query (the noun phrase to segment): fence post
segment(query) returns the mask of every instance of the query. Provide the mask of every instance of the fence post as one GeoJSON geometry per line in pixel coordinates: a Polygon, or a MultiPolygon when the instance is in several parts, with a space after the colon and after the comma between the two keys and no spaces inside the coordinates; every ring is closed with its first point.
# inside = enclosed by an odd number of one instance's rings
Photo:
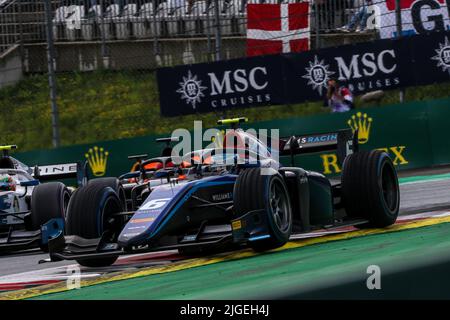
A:
{"type": "Polygon", "coordinates": [[[22,73],[25,73],[25,52],[24,48],[23,29],[23,24],[22,19],[23,21],[22,14],[22,1],[18,1],[18,5],[17,3],[18,8],[18,12],[19,30],[19,45],[21,60],[21,65],[22,73]]]}
{"type": "Polygon", "coordinates": [[[154,38],[153,45],[153,53],[156,62],[158,61],[158,57],[160,57],[160,53],[158,39],[158,32],[157,9],[157,1],[155,0],[153,0],[153,25],[153,34],[154,38]]]}
{"type": "MultiPolygon", "coordinates": [[[[401,38],[402,36],[402,22],[401,9],[401,5],[400,1],[402,0],[396,0],[395,5],[396,20],[396,24],[397,38],[401,38]]],[[[405,89],[400,89],[399,98],[400,103],[403,103],[405,98],[405,89]]]]}
{"type": "Polygon", "coordinates": [[[222,49],[220,24],[220,11],[219,2],[218,0],[214,0],[215,14],[215,51],[216,61],[222,60],[221,59],[221,49],[222,49]]]}
{"type": "Polygon", "coordinates": [[[50,91],[51,110],[52,128],[52,143],[55,148],[60,146],[59,121],[59,117],[57,103],[56,81],[55,70],[55,62],[56,64],[52,28],[52,12],[50,0],[44,0],[44,6],[46,22],[47,53],[48,67],[48,76],[50,91]]]}
{"type": "Polygon", "coordinates": [[[110,69],[109,68],[109,58],[108,49],[106,43],[105,32],[106,34],[106,28],[109,28],[109,25],[105,26],[104,18],[106,6],[103,0],[100,0],[101,12],[100,22],[101,26],[100,30],[101,32],[101,48],[102,64],[102,68],[110,69]]]}
{"type": "Polygon", "coordinates": [[[314,1],[314,6],[315,24],[315,49],[319,49],[320,47],[320,40],[319,19],[319,14],[318,10],[317,1],[314,1]]]}

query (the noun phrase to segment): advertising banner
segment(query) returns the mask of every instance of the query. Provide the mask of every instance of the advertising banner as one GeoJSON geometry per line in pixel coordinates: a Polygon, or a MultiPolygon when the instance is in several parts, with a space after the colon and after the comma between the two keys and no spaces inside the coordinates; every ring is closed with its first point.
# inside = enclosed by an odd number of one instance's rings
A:
{"type": "Polygon", "coordinates": [[[157,75],[160,97],[161,115],[172,116],[219,111],[226,109],[260,106],[290,104],[321,100],[325,97],[328,79],[335,78],[357,95],[376,90],[389,90],[397,88],[437,83],[450,80],[450,31],[392,39],[388,39],[311,51],[278,55],[259,56],[255,57],[158,69],[157,75]]]}
{"type": "MultiPolygon", "coordinates": [[[[400,0],[402,27],[402,35],[409,35],[423,34],[434,31],[441,31],[450,30],[450,0],[400,0]]],[[[380,37],[383,39],[397,37],[396,14],[396,0],[387,0],[377,3],[380,19],[380,37]]]]}
{"type": "Polygon", "coordinates": [[[327,80],[335,77],[355,94],[359,94],[370,91],[379,90],[387,90],[414,85],[414,79],[413,68],[404,63],[404,59],[409,60],[410,54],[407,42],[399,40],[375,41],[377,42],[342,46],[338,48],[330,48],[299,54],[292,54],[284,55],[284,59],[286,76],[287,98],[290,103],[295,103],[307,100],[319,100],[325,96],[327,89],[327,80]]]}
{"type": "Polygon", "coordinates": [[[450,80],[450,32],[444,33],[434,33],[427,35],[418,36],[419,41],[410,41],[411,48],[410,49],[412,56],[411,67],[413,64],[416,75],[415,76],[415,81],[416,85],[420,85],[436,83],[448,81],[450,80]]]}
{"type": "Polygon", "coordinates": [[[200,112],[219,111],[223,109],[248,107],[249,106],[261,106],[282,104],[285,100],[282,67],[282,56],[276,55],[272,56],[262,56],[251,58],[230,60],[219,63],[208,63],[159,69],[157,75],[160,95],[161,115],[166,116],[175,116],[200,112]]]}

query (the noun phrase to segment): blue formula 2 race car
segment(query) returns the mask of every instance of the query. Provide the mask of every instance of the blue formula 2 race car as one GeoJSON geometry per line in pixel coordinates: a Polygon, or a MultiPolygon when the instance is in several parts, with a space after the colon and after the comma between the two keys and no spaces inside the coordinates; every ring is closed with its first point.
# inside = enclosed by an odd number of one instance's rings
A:
{"type": "Polygon", "coordinates": [[[47,181],[69,178],[77,178],[82,181],[84,175],[80,164],[74,163],[29,167],[8,154],[10,150],[17,149],[15,145],[0,146],[0,150],[3,154],[0,158],[0,253],[40,247],[43,251],[47,250],[48,239],[57,235],[64,227],[64,219],[72,191],[62,183],[57,181],[47,181]]]}
{"type": "MultiPolygon", "coordinates": [[[[389,226],[396,221],[399,208],[399,189],[396,171],[388,154],[378,150],[358,151],[356,135],[350,129],[329,133],[286,137],[279,140],[279,155],[293,157],[298,154],[336,150],[343,169],[340,181],[331,181],[321,174],[298,167],[283,167],[272,155],[270,149],[255,136],[236,127],[229,134],[233,135],[232,143],[226,144],[227,136],[220,148],[198,150],[183,156],[181,161],[164,157],[142,161],[141,166],[153,167],[154,171],[142,171],[130,172],[119,179],[111,178],[90,181],[87,185],[76,190],[69,203],[66,225],[67,237],[62,234],[49,241],[50,260],[72,259],[85,266],[94,267],[112,265],[119,255],[173,249],[177,249],[183,254],[208,253],[218,249],[248,246],[256,250],[268,250],[285,245],[291,235],[304,233],[323,228],[331,228],[353,225],[361,228],[389,226]],[[136,177],[147,174],[147,179],[138,179],[130,185],[123,182],[132,177],[136,177]],[[150,166],[151,162],[160,162],[160,166],[150,166]]],[[[220,124],[231,123],[236,126],[243,118],[220,120],[220,124]]]]}

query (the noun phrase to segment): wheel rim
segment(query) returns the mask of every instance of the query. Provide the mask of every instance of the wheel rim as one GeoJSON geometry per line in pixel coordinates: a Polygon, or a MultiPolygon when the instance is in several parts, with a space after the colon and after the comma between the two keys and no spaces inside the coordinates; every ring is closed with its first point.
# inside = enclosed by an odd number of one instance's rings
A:
{"type": "Polygon", "coordinates": [[[121,232],[120,231],[120,226],[119,221],[112,215],[121,211],[120,205],[118,205],[117,200],[111,197],[108,197],[102,209],[102,231],[100,237],[105,232],[108,234],[106,238],[110,240],[110,241],[114,241],[118,235],[117,231],[121,232]]]}
{"type": "Polygon", "coordinates": [[[391,212],[395,211],[398,205],[398,187],[396,181],[395,175],[391,166],[385,163],[382,169],[381,182],[383,198],[386,205],[391,212]]]}
{"type": "Polygon", "coordinates": [[[284,189],[282,185],[279,180],[274,180],[270,187],[270,192],[269,203],[274,222],[280,231],[285,232],[288,230],[290,223],[290,214],[288,200],[284,189]]]}
{"type": "Polygon", "coordinates": [[[119,199],[123,208],[121,209],[126,211],[127,210],[127,206],[126,199],[125,190],[121,187],[119,187],[118,192],[119,199]]]}
{"type": "Polygon", "coordinates": [[[65,218],[67,213],[68,205],[69,205],[70,197],[71,197],[69,192],[65,191],[63,195],[63,217],[65,218]]]}

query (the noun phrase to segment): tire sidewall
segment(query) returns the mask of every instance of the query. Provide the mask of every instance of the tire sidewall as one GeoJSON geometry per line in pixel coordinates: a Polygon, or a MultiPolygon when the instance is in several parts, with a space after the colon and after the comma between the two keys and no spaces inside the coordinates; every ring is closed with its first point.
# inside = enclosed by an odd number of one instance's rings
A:
{"type": "MultiPolygon", "coordinates": [[[[105,230],[104,224],[106,220],[105,206],[108,205],[108,201],[113,201],[113,210],[121,211],[122,205],[118,196],[113,188],[109,186],[99,185],[89,185],[89,184],[78,189],[73,195],[69,204],[67,227],[67,233],[89,239],[98,238],[102,237],[105,230]]],[[[118,256],[104,258],[96,258],[77,260],[80,265],[91,267],[102,267],[111,265],[117,260],[118,256]]],[[[110,240],[115,241],[115,239],[106,239],[106,242],[110,240]]]]}
{"type": "Polygon", "coordinates": [[[31,225],[33,230],[37,230],[44,224],[50,220],[60,218],[65,219],[68,208],[68,204],[70,203],[71,193],[63,183],[57,182],[50,182],[48,183],[39,185],[34,187],[31,198],[31,225]],[[67,207],[65,207],[65,200],[67,196],[68,200],[67,207]]]}
{"type": "Polygon", "coordinates": [[[397,175],[396,171],[391,159],[387,153],[382,153],[378,160],[377,170],[378,178],[378,192],[379,202],[386,215],[394,219],[397,217],[398,213],[400,200],[399,191],[399,187],[397,175]],[[383,189],[382,185],[383,181],[383,169],[387,166],[391,172],[393,176],[393,182],[396,189],[396,204],[394,210],[391,210],[385,200],[383,194],[383,189]]]}
{"type": "Polygon", "coordinates": [[[117,195],[115,191],[110,187],[107,187],[103,189],[103,193],[101,196],[100,200],[96,209],[96,215],[97,223],[98,237],[102,236],[104,229],[105,215],[104,217],[105,212],[104,210],[109,201],[112,201],[117,202],[118,199],[120,203],[115,203],[121,205],[120,200],[117,195]]]}
{"type": "Polygon", "coordinates": [[[283,179],[279,173],[277,173],[265,177],[265,206],[269,228],[270,233],[277,241],[282,242],[287,242],[290,236],[292,228],[292,210],[289,197],[288,191],[283,179]],[[274,220],[272,211],[270,203],[270,192],[271,186],[275,183],[279,183],[279,186],[283,189],[285,200],[287,203],[288,216],[289,222],[289,226],[285,232],[284,232],[279,228],[274,220]]]}
{"type": "Polygon", "coordinates": [[[123,187],[121,182],[117,178],[113,177],[101,177],[103,178],[98,178],[90,180],[89,180],[88,184],[93,186],[93,184],[111,187],[116,193],[118,196],[122,205],[122,210],[126,210],[127,209],[126,204],[126,198],[125,191],[123,187]]]}
{"type": "Polygon", "coordinates": [[[104,231],[104,223],[105,219],[104,214],[104,208],[108,201],[115,201],[118,207],[116,211],[121,211],[121,203],[115,191],[110,186],[92,185],[87,185],[78,189],[73,195],[69,204],[67,220],[67,233],[70,235],[77,235],[87,239],[100,237],[104,231]],[[84,227],[87,223],[89,228],[84,227]]]}
{"type": "Polygon", "coordinates": [[[351,218],[359,219],[362,218],[368,220],[366,224],[357,225],[357,228],[367,228],[372,227],[379,228],[391,225],[396,221],[398,215],[400,200],[400,196],[398,180],[396,170],[390,157],[386,152],[379,150],[373,150],[371,151],[360,151],[349,156],[344,160],[341,182],[342,189],[341,194],[341,199],[347,215],[351,218]],[[390,209],[384,195],[383,188],[383,182],[386,182],[386,178],[391,179],[390,192],[395,192],[395,205],[392,205],[393,209],[390,209]],[[386,177],[383,176],[383,170],[388,170],[386,177]]]}

